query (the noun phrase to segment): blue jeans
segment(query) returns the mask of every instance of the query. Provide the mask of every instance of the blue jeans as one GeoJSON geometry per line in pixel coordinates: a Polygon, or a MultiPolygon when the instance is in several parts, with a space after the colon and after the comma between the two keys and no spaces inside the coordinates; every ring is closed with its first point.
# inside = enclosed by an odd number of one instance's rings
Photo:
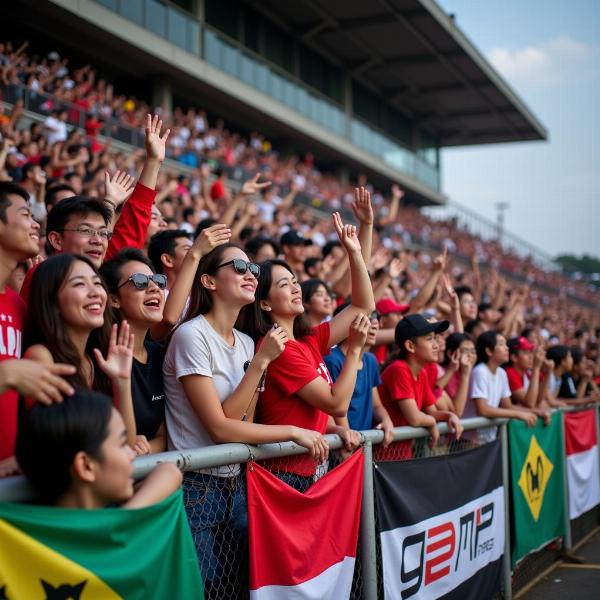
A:
{"type": "Polygon", "coordinates": [[[220,477],[197,473],[185,473],[183,484],[185,507],[197,553],[199,564],[206,590],[206,597],[221,598],[247,597],[248,551],[248,532],[246,496],[243,476],[229,477],[220,477]]]}

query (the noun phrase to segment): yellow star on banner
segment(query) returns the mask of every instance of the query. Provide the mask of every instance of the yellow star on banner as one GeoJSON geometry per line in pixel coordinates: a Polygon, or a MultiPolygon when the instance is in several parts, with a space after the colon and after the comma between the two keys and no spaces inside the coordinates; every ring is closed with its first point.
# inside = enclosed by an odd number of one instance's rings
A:
{"type": "Polygon", "coordinates": [[[518,484],[524,496],[528,506],[535,521],[537,522],[543,504],[545,491],[549,480],[554,469],[554,467],[538,443],[534,434],[532,436],[529,449],[522,468],[518,484]]]}

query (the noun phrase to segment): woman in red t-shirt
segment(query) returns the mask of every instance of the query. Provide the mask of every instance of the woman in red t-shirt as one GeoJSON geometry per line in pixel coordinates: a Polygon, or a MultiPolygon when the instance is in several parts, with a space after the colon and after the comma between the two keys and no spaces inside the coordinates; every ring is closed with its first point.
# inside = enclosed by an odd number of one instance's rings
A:
{"type": "MultiPolygon", "coordinates": [[[[355,384],[361,349],[365,342],[370,323],[368,316],[374,308],[373,291],[355,227],[343,224],[339,213],[334,213],[333,221],[340,240],[349,258],[352,285],[352,304],[329,321],[312,328],[306,323],[300,285],[293,271],[284,261],[274,260],[263,263],[253,310],[244,315],[246,329],[255,339],[265,335],[275,322],[288,333],[288,341],[282,354],[269,365],[264,390],[260,395],[257,407],[257,421],[266,424],[291,424],[321,432],[339,433],[345,440],[348,448],[353,448],[357,443],[356,435],[336,425],[332,417],[342,417],[346,415],[355,384]],[[329,353],[329,349],[348,337],[349,345],[345,362],[339,377],[334,384],[322,356],[329,353]]],[[[316,469],[315,461],[305,455],[297,458],[273,461],[272,468],[281,478],[300,491],[305,491],[312,483],[316,469]]]]}

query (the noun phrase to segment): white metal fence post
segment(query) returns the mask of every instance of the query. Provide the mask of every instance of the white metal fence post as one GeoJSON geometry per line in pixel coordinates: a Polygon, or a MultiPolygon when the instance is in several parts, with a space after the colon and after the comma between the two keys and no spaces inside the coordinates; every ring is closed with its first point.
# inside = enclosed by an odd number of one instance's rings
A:
{"type": "Polygon", "coordinates": [[[363,493],[362,501],[360,531],[361,571],[363,586],[363,600],[377,600],[377,583],[376,536],[373,474],[372,443],[367,439],[363,447],[364,459],[363,493]]]}

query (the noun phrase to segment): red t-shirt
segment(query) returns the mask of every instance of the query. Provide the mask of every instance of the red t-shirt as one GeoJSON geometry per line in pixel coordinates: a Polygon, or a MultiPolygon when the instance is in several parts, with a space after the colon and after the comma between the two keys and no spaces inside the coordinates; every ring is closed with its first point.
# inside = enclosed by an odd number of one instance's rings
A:
{"type": "MultiPolygon", "coordinates": [[[[7,286],[4,293],[0,293],[0,361],[21,357],[22,343],[22,333],[26,310],[26,304],[17,293],[7,286]]],[[[17,430],[18,394],[15,390],[9,390],[0,395],[0,460],[13,456],[17,430]]]]}
{"type": "Polygon", "coordinates": [[[215,200],[219,200],[225,196],[225,190],[224,185],[221,179],[217,179],[212,185],[210,189],[210,193],[211,199],[215,200]]]}
{"type": "MultiPolygon", "coordinates": [[[[328,321],[314,328],[311,334],[299,340],[288,341],[282,354],[269,365],[265,382],[265,391],[260,394],[257,409],[257,422],[272,425],[290,425],[325,433],[329,415],[301,399],[297,394],[300,389],[320,376],[331,386],[333,382],[322,356],[329,353],[330,327],[328,321]]],[[[304,476],[312,476],[316,469],[316,463],[308,456],[302,456],[271,461],[269,467],[273,470],[289,472],[304,476]]]]}
{"type": "Polygon", "coordinates": [[[516,368],[512,366],[508,366],[510,367],[505,368],[508,378],[509,385],[511,392],[514,392],[524,388],[527,389],[529,381],[526,375],[520,374],[516,368]]]}
{"type": "Polygon", "coordinates": [[[437,384],[437,380],[439,377],[439,369],[437,363],[427,363],[423,369],[426,373],[433,393],[437,401],[442,395],[443,391],[437,384]]]}
{"type": "Polygon", "coordinates": [[[381,399],[389,414],[394,426],[404,426],[408,425],[398,405],[399,400],[414,399],[420,411],[427,407],[435,404],[436,402],[426,370],[423,368],[415,380],[408,364],[402,360],[395,360],[381,374],[382,383],[378,387],[381,399]]]}

